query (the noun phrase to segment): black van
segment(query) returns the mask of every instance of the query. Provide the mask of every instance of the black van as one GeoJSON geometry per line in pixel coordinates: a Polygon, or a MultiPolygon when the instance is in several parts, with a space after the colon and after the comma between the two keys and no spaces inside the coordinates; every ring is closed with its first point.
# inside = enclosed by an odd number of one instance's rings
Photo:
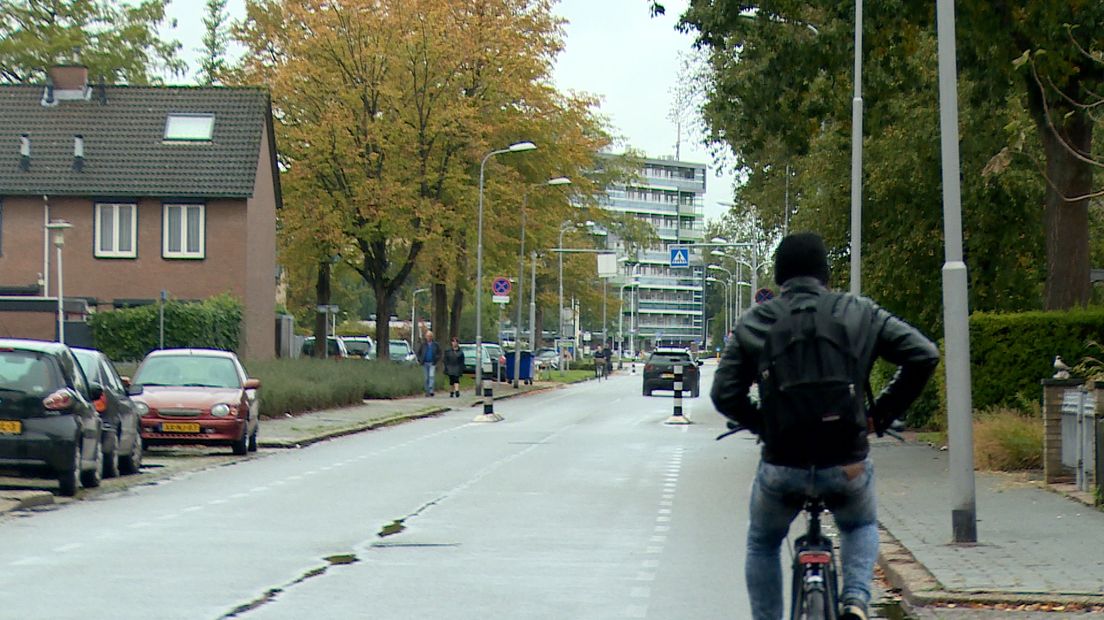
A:
{"type": "Polygon", "coordinates": [[[73,496],[81,484],[87,487],[99,486],[102,475],[103,455],[101,433],[103,424],[92,403],[103,394],[99,384],[89,383],[69,348],[64,344],[32,340],[0,339],[0,469],[26,475],[57,477],[61,495],[73,496]]]}

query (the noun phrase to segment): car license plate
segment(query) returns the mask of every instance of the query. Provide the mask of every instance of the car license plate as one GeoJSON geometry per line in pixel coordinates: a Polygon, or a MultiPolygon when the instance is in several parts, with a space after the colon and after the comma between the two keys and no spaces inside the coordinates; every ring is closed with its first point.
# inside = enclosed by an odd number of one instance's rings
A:
{"type": "Polygon", "coordinates": [[[673,379],[674,377],[674,373],[663,373],[662,376],[663,379],[673,379]]]}
{"type": "Polygon", "coordinates": [[[200,425],[197,423],[187,423],[165,422],[161,426],[162,432],[171,433],[191,433],[195,434],[200,432],[200,425]]]}
{"type": "Polygon", "coordinates": [[[0,434],[21,434],[22,430],[22,422],[17,420],[0,420],[0,434]]]}

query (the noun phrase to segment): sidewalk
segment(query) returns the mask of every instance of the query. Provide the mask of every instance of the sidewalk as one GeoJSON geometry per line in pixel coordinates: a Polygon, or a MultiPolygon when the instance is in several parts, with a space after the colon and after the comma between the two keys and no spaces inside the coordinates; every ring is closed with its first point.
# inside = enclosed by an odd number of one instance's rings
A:
{"type": "Polygon", "coordinates": [[[871,455],[875,463],[879,518],[884,530],[879,562],[891,583],[902,590],[903,597],[913,605],[951,604],[1046,603],[1076,608],[1104,606],[1104,512],[1031,482],[1005,475],[976,472],[977,545],[951,545],[951,511],[948,454],[918,443],[901,444],[885,439],[872,441],[871,455]]]}

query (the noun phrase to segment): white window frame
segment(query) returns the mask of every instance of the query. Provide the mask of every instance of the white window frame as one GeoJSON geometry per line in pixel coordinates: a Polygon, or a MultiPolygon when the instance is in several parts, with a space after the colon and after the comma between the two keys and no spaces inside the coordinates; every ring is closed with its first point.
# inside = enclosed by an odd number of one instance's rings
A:
{"type": "Polygon", "coordinates": [[[205,259],[205,205],[197,203],[165,203],[163,207],[162,228],[162,256],[166,259],[205,259]],[[198,251],[187,251],[188,243],[187,218],[188,210],[198,209],[199,213],[198,251]],[[179,243],[180,251],[170,251],[170,238],[169,215],[171,209],[181,209],[181,220],[179,243]]]}
{"type": "Polygon", "coordinates": [[[137,236],[138,220],[137,205],[133,203],[115,203],[103,202],[95,204],[94,217],[94,257],[99,258],[137,258],[137,236]],[[101,238],[102,234],[101,225],[101,213],[106,207],[114,210],[112,237],[113,243],[111,249],[102,249],[101,238]],[[121,237],[119,227],[120,219],[118,215],[123,208],[128,208],[131,213],[131,229],[129,234],[131,250],[125,251],[119,250],[119,241],[121,237]]]}

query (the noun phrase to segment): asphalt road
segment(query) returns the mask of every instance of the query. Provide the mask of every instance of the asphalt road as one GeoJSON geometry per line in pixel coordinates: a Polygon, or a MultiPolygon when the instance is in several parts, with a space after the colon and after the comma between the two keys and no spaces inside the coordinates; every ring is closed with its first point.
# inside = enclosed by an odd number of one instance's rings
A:
{"type": "MultiPolygon", "coordinates": [[[[701,399],[684,399],[691,426],[664,425],[673,408],[669,393],[641,397],[638,373],[495,403],[503,423],[472,423],[476,408],[320,443],[304,449],[263,451],[258,457],[224,464],[195,458],[156,483],[96,493],[49,510],[0,518],[0,618],[291,618],[458,619],[496,617],[536,619],[744,618],[748,609],[743,583],[743,544],[748,490],[758,451],[749,436],[713,441],[724,425],[706,398],[712,366],[707,366],[701,399]]],[[[175,454],[156,455],[171,467],[175,454]]]]}

